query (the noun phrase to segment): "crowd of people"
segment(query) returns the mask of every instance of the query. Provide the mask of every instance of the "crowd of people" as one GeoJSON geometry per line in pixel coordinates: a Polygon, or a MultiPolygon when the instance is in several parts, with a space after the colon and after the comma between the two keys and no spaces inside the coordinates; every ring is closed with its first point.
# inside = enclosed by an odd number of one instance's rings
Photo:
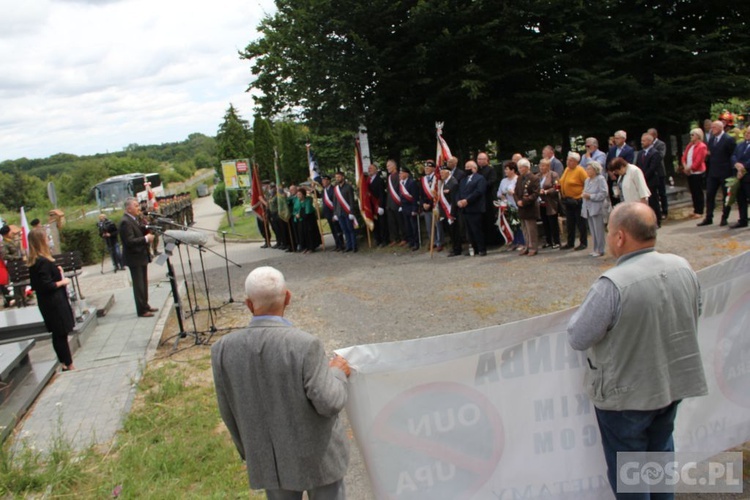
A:
{"type": "MultiPolygon", "coordinates": [[[[649,205],[654,212],[659,228],[670,212],[667,193],[666,144],[659,137],[656,129],[650,128],[640,136],[640,150],[627,144],[627,133],[621,129],[612,135],[607,153],[601,150],[597,138],[585,138],[585,153],[569,152],[564,163],[555,157],[555,148],[547,145],[537,166],[519,153],[504,163],[502,178],[490,163],[489,155],[482,152],[459,168],[459,160],[454,156],[440,166],[430,159],[422,163],[420,177],[394,160],[387,160],[385,172],[372,163],[363,181],[368,183],[368,210],[372,215],[371,236],[378,247],[397,246],[416,251],[423,247],[441,252],[450,240],[448,256],[470,255],[485,256],[488,246],[506,245],[506,249],[518,251],[520,255],[533,256],[545,248],[580,251],[588,249],[591,235],[591,257],[604,255],[605,227],[612,207],[622,201],[638,201],[649,205]],[[561,235],[561,216],[565,221],[565,234],[561,235]]],[[[321,219],[328,222],[337,252],[354,252],[358,251],[357,232],[362,218],[355,194],[359,190],[348,182],[342,172],[336,172],[334,181],[327,175],[309,189],[291,185],[287,190],[268,183],[262,203],[268,207],[269,218],[258,218],[259,229],[267,242],[262,246],[307,253],[314,251],[321,245],[321,219]],[[320,214],[311,199],[319,200],[320,214]]],[[[676,173],[686,177],[693,204],[692,218],[701,219],[699,226],[712,225],[718,191],[722,192],[721,226],[729,225],[730,206],[724,202],[728,196],[727,179],[736,177],[735,195],[739,211],[738,221],[730,225],[731,229],[747,227],[747,208],[750,197],[750,176],[745,176],[750,160],[750,128],[744,132],[745,140],[738,144],[725,130],[725,122],[718,120],[707,124],[707,132],[697,127],[689,133],[691,139],[680,158],[676,173]]]]}

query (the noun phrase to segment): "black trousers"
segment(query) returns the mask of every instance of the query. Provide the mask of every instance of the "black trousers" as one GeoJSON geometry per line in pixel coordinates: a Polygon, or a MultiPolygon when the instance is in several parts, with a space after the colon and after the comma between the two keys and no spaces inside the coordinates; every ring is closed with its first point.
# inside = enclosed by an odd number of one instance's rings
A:
{"type": "Polygon", "coordinates": [[[384,245],[388,243],[389,239],[388,235],[388,231],[387,216],[385,211],[383,215],[377,215],[374,220],[374,230],[375,240],[377,245],[384,245]]]}
{"type": "Polygon", "coordinates": [[[725,183],[726,177],[715,177],[709,175],[706,180],[706,220],[713,221],[713,213],[715,208],[716,196],[720,188],[721,189],[722,195],[722,219],[727,219],[730,211],[730,207],[726,207],[725,202],[726,202],[727,190],[725,183]]]}
{"type": "Polygon", "coordinates": [[[388,230],[390,241],[397,243],[405,239],[405,230],[401,213],[396,209],[386,208],[388,230]]]}
{"type": "Polygon", "coordinates": [[[484,233],[482,223],[483,225],[483,213],[470,213],[464,212],[464,218],[466,225],[470,243],[478,253],[486,253],[486,247],[484,233]]]}
{"type": "Polygon", "coordinates": [[[450,236],[451,241],[452,251],[454,254],[458,255],[462,253],[462,244],[461,229],[459,221],[455,218],[451,224],[448,223],[448,219],[446,217],[443,221],[444,233],[450,236]]]}
{"type": "Polygon", "coordinates": [[[149,311],[150,306],[148,300],[148,290],[147,265],[129,265],[132,283],[133,292],[137,315],[142,315],[149,311]]]}
{"type": "Polygon", "coordinates": [[[659,182],[657,182],[648,186],[649,190],[651,191],[651,195],[648,200],[648,203],[656,215],[657,221],[659,228],[661,225],[661,215],[662,215],[660,203],[659,182]]]}
{"type": "Polygon", "coordinates": [[[541,217],[545,236],[546,243],[549,245],[560,244],[560,233],[558,221],[558,214],[547,215],[544,209],[542,209],[541,217]]]}
{"type": "Polygon", "coordinates": [[[739,223],[743,225],[748,225],[748,202],[750,199],[750,181],[744,177],[738,186],[737,199],[739,214],[739,223]]]}
{"type": "Polygon", "coordinates": [[[658,191],[661,214],[666,217],[668,214],[668,203],[666,189],[666,181],[664,177],[660,177],[657,186],[657,191],[658,191]]]}
{"type": "Polygon", "coordinates": [[[52,342],[53,348],[60,363],[66,366],[71,365],[73,362],[68,340],[68,334],[56,333],[52,332],[52,342]]]}
{"type": "Polygon", "coordinates": [[[703,186],[705,175],[706,174],[703,173],[699,174],[692,174],[688,176],[688,184],[692,199],[695,214],[703,215],[705,207],[705,202],[704,197],[703,186]]]}
{"type": "Polygon", "coordinates": [[[567,246],[571,247],[575,246],[575,237],[576,227],[579,232],[580,245],[587,246],[587,220],[581,216],[582,200],[580,199],[565,198],[563,201],[565,208],[567,231],[567,246]]]}
{"type": "Polygon", "coordinates": [[[413,215],[409,212],[401,212],[403,222],[403,226],[405,230],[404,234],[404,238],[411,248],[419,248],[419,236],[418,215],[413,215]]]}

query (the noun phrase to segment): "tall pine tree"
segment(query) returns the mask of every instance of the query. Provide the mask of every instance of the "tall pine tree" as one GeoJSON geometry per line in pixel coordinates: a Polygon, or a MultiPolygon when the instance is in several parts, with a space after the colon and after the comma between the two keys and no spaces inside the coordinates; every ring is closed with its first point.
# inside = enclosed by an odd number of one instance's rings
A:
{"type": "Polygon", "coordinates": [[[255,150],[254,158],[259,167],[259,172],[262,179],[275,179],[274,168],[274,155],[275,141],[269,121],[256,114],[253,125],[253,142],[255,150]]]}
{"type": "MultiPolygon", "coordinates": [[[[248,129],[248,122],[242,119],[234,107],[231,103],[225,114],[224,119],[219,128],[217,135],[217,153],[220,160],[230,160],[249,157],[248,142],[250,139],[250,133],[248,129]]],[[[220,177],[222,174],[220,165],[215,166],[220,177]]]]}

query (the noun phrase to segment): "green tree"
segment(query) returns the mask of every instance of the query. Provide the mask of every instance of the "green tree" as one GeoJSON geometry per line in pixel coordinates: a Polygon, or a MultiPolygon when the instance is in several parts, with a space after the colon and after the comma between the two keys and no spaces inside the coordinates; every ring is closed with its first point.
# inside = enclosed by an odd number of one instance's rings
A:
{"type": "Polygon", "coordinates": [[[318,0],[313,7],[304,0],[277,0],[277,12],[264,18],[258,29],[262,36],[248,45],[241,55],[252,63],[255,87],[263,92],[255,101],[265,116],[297,112],[310,125],[312,134],[326,135],[339,128],[354,131],[358,123],[367,124],[373,150],[397,157],[412,146],[426,153],[434,148],[433,121],[446,121],[445,134],[454,150],[465,157],[495,140],[502,155],[543,145],[554,131],[554,140],[565,145],[571,134],[596,135],[603,141],[617,128],[629,129],[632,136],[654,125],[664,134],[684,131],[691,121],[706,116],[711,102],[748,94],[747,63],[750,57],[750,35],[744,23],[744,4],[730,4],[724,9],[708,9],[698,0],[584,0],[572,3],[561,0],[512,0],[500,3],[483,0],[375,0],[353,4],[342,0],[318,0]]]}
{"type": "Polygon", "coordinates": [[[253,124],[253,142],[255,150],[254,158],[259,167],[259,173],[261,178],[270,179],[274,178],[274,151],[276,146],[271,126],[268,120],[264,119],[260,115],[256,115],[253,124]]]}
{"type": "Polygon", "coordinates": [[[277,122],[276,127],[278,134],[280,174],[285,183],[305,181],[309,176],[309,169],[307,163],[307,156],[305,143],[304,139],[300,133],[299,126],[291,121],[285,121],[281,122],[277,122]]]}
{"type": "MultiPolygon", "coordinates": [[[[247,148],[247,144],[250,134],[248,130],[248,122],[240,117],[237,111],[231,103],[226,112],[217,134],[217,153],[219,160],[231,160],[249,157],[247,148]]],[[[222,176],[221,166],[218,162],[216,169],[219,176],[222,176]]]]}

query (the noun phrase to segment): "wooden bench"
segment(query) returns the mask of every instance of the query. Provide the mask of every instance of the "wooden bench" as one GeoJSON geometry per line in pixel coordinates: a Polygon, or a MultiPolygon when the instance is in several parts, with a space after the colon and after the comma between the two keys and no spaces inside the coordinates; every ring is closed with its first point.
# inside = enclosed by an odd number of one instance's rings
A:
{"type": "MultiPolygon", "coordinates": [[[[84,299],[78,278],[80,276],[83,265],[81,251],[74,251],[53,255],[56,265],[62,267],[64,275],[71,280],[77,295],[78,299],[84,299]]],[[[7,262],[7,266],[10,279],[9,286],[20,287],[25,291],[25,287],[30,285],[29,272],[29,268],[25,262],[18,260],[12,260],[7,262]]],[[[24,292],[19,295],[21,298],[21,303],[15,304],[19,307],[28,305],[24,292]]]]}
{"type": "Polygon", "coordinates": [[[53,255],[57,265],[61,266],[66,277],[71,279],[77,294],[78,299],[85,299],[81,291],[78,277],[81,273],[83,265],[81,252],[76,250],[77,251],[66,252],[61,254],[53,255]]]}

